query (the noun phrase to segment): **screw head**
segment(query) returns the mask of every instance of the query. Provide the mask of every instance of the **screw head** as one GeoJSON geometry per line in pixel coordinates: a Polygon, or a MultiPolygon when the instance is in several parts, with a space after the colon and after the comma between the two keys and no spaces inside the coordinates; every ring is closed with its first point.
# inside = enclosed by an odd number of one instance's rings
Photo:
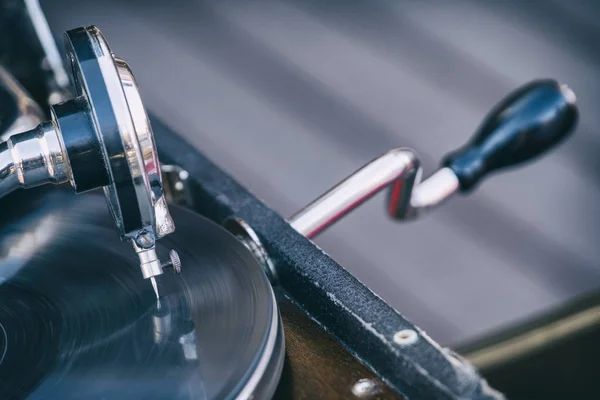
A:
{"type": "Polygon", "coordinates": [[[144,249],[146,249],[150,248],[155,245],[155,240],[153,234],[149,232],[145,231],[144,232],[140,232],[136,237],[135,241],[138,246],[144,249]]]}
{"type": "Polygon", "coordinates": [[[401,330],[395,333],[393,337],[394,342],[399,345],[410,345],[414,343],[418,340],[418,335],[416,331],[409,329],[404,329],[406,330],[401,330]]]}
{"type": "Polygon", "coordinates": [[[352,392],[355,396],[359,398],[366,399],[379,394],[380,390],[380,386],[375,380],[371,379],[364,378],[359,380],[354,384],[352,388],[352,392]]]}

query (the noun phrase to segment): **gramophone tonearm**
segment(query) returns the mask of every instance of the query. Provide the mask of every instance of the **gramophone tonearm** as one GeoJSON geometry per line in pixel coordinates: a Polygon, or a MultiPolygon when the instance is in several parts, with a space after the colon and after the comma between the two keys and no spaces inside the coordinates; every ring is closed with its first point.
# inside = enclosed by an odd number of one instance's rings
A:
{"type": "Polygon", "coordinates": [[[170,261],[163,264],[158,258],[155,247],[155,241],[175,230],[164,195],[159,163],[152,131],[133,74],[125,61],[113,56],[101,32],[94,26],[69,30],[64,36],[73,75],[75,97],[51,107],[51,121],[41,123],[35,129],[14,135],[0,145],[0,196],[4,196],[19,187],[28,188],[48,183],[58,184],[69,182],[77,194],[102,187],[110,210],[122,239],[130,240],[139,258],[143,278],[150,278],[158,296],[154,276],[161,274],[165,265],[170,264],[177,272],[181,266],[176,251],[170,251],[170,261]]]}

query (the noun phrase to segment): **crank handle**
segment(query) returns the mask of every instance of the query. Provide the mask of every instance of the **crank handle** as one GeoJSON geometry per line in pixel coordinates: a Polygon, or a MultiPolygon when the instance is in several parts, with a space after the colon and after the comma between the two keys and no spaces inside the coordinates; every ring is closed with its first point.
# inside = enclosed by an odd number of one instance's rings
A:
{"type": "MultiPolygon", "coordinates": [[[[489,173],[509,168],[532,160],[551,149],[572,133],[577,122],[578,114],[575,95],[571,89],[553,80],[537,80],[524,85],[512,93],[492,109],[470,141],[461,148],[447,155],[442,162],[442,168],[414,189],[409,202],[405,203],[400,202],[396,207],[389,207],[390,215],[397,219],[409,219],[417,217],[420,212],[437,206],[457,192],[470,193],[489,173]]],[[[390,197],[393,201],[393,192],[390,197]]]]}
{"type": "Polygon", "coordinates": [[[519,88],[500,103],[492,110],[470,141],[460,149],[447,155],[442,162],[443,166],[451,169],[459,179],[461,192],[469,192],[489,173],[521,164],[531,160],[544,153],[566,138],[573,130],[577,122],[578,114],[575,95],[571,89],[552,80],[537,80],[519,88]]]}
{"type": "Polygon", "coordinates": [[[395,149],[372,161],[291,217],[288,221],[294,229],[310,239],[384,188],[390,186],[387,209],[390,216],[400,220],[416,218],[422,211],[436,207],[457,192],[467,193],[474,189],[481,180],[491,172],[508,168],[529,161],[546,152],[563,140],[574,130],[578,117],[575,94],[565,85],[561,85],[553,80],[538,80],[529,83],[516,90],[493,108],[470,141],[460,149],[447,155],[442,162],[442,168],[421,183],[421,171],[418,159],[410,149],[395,149]]]}
{"type": "MultiPolygon", "coordinates": [[[[492,110],[471,140],[462,148],[446,156],[441,168],[422,183],[420,162],[412,150],[405,148],[393,149],[367,164],[288,219],[288,223],[298,232],[308,238],[313,238],[348,213],[385,188],[390,188],[387,209],[389,215],[398,220],[414,219],[424,211],[438,206],[457,192],[468,193],[490,172],[517,165],[530,160],[549,150],[569,135],[576,125],[578,113],[575,103],[575,96],[569,88],[552,80],[538,80],[521,87],[507,97],[492,110]]],[[[259,261],[273,283],[277,280],[276,270],[257,234],[248,224],[239,218],[231,217],[224,222],[225,227],[249,248],[259,261]]]]}

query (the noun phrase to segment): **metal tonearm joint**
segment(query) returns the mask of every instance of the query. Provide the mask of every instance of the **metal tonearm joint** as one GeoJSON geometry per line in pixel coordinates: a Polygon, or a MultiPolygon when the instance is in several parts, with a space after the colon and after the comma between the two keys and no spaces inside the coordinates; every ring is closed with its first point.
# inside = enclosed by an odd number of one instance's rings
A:
{"type": "MultiPolygon", "coordinates": [[[[50,108],[51,121],[41,123],[34,129],[13,135],[0,145],[0,197],[20,187],[27,188],[49,183],[57,184],[69,182],[77,194],[103,187],[108,206],[122,239],[130,241],[139,257],[143,278],[151,278],[157,297],[158,293],[154,277],[161,274],[165,265],[172,264],[175,270],[179,270],[180,264],[177,254],[171,250],[170,261],[164,263],[159,260],[156,250],[156,241],[175,230],[164,195],[159,162],[150,124],[131,70],[126,62],[113,56],[101,32],[94,26],[68,31],[65,35],[65,42],[73,73],[75,97],[50,108]]],[[[15,86],[9,88],[8,79],[4,79],[1,89],[13,96],[22,96],[15,86]]],[[[22,120],[33,121],[38,114],[21,111],[22,120]]]]}
{"type": "MultiPolygon", "coordinates": [[[[560,142],[573,131],[578,119],[575,94],[565,85],[561,85],[553,80],[537,80],[524,85],[512,93],[492,109],[471,140],[460,149],[447,155],[442,162],[441,168],[421,183],[421,168],[418,158],[412,150],[405,148],[393,149],[370,162],[289,218],[288,222],[296,231],[308,238],[313,238],[342,217],[385,188],[389,188],[387,211],[392,218],[399,220],[415,219],[426,210],[433,209],[458,192],[469,193],[489,173],[526,162],[546,152],[560,142]]],[[[275,269],[257,235],[250,226],[240,219],[233,218],[225,221],[225,226],[249,247],[263,264],[271,279],[275,279],[275,269]]]]}

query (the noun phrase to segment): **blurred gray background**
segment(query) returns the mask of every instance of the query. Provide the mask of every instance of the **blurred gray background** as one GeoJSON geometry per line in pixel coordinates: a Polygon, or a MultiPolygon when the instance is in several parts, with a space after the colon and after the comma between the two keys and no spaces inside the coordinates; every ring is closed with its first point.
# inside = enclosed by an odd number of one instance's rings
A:
{"type": "Polygon", "coordinates": [[[582,116],[577,133],[570,141],[534,165],[489,179],[470,198],[457,198],[425,219],[403,225],[386,219],[383,195],[370,202],[315,240],[324,250],[393,306],[444,344],[457,344],[526,318],[600,286],[600,184],[600,135],[595,131],[600,121],[597,108],[600,103],[600,13],[594,0],[505,1],[315,0],[254,1],[144,0],[41,0],[41,4],[60,43],[63,30],[95,23],[104,32],[114,52],[131,63],[148,108],[282,215],[288,216],[357,168],[388,149],[401,146],[411,147],[419,153],[427,174],[435,170],[441,157],[467,140],[488,110],[505,94],[531,79],[550,76],[570,85],[578,96],[582,116]]]}

